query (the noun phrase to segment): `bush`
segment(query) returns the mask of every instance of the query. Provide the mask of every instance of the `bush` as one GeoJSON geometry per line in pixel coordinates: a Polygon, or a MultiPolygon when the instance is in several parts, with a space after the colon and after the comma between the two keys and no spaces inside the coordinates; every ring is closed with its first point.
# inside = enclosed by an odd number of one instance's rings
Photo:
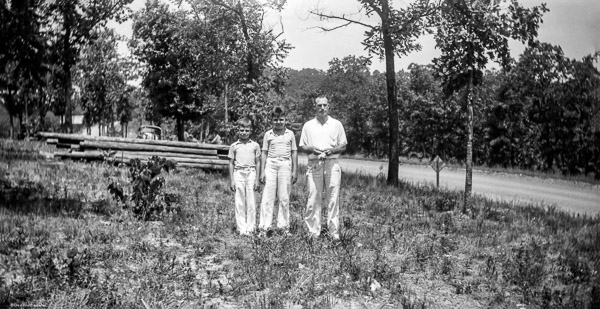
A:
{"type": "Polygon", "coordinates": [[[126,208],[130,208],[135,215],[144,220],[156,220],[163,211],[171,209],[171,205],[179,200],[178,196],[173,193],[166,193],[163,191],[165,180],[160,174],[163,170],[167,173],[176,168],[176,163],[160,157],[153,156],[148,162],[143,163],[140,159],[135,159],[130,162],[129,173],[131,192],[128,197],[119,183],[113,182],[109,184],[108,189],[113,197],[126,208]]]}

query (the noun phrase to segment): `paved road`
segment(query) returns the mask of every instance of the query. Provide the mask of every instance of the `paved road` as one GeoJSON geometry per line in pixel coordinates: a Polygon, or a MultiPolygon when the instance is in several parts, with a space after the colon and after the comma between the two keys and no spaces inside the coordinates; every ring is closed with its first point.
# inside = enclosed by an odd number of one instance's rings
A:
{"type": "MultiPolygon", "coordinates": [[[[540,205],[555,205],[557,208],[575,213],[592,215],[592,216],[600,214],[600,186],[586,183],[547,179],[511,174],[488,172],[473,170],[473,193],[499,200],[528,202],[540,205]]],[[[430,166],[404,164],[399,167],[400,179],[414,183],[435,184],[435,173],[430,166]]],[[[345,172],[357,172],[375,175],[380,173],[381,166],[383,173],[387,174],[387,162],[379,162],[348,159],[342,159],[340,164],[345,172]]],[[[465,170],[445,168],[440,174],[440,187],[452,190],[464,190],[465,178],[465,170]]],[[[306,164],[306,156],[299,156],[299,162],[306,164]]]]}

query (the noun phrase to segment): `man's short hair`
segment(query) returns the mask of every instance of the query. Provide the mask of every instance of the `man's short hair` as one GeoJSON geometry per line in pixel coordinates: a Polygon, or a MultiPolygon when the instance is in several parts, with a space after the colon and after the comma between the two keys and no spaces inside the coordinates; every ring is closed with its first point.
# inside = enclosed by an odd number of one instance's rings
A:
{"type": "Polygon", "coordinates": [[[282,117],[286,116],[286,112],[284,107],[280,105],[278,105],[273,108],[271,112],[271,116],[272,118],[277,117],[282,117]]]}
{"type": "Polygon", "coordinates": [[[328,99],[324,96],[320,96],[316,98],[315,99],[315,105],[319,103],[319,102],[323,102],[324,100],[324,103],[329,104],[328,101],[328,99]]]}
{"type": "Polygon", "coordinates": [[[246,117],[243,117],[237,121],[237,125],[240,127],[252,127],[252,123],[250,119],[246,117]]]}

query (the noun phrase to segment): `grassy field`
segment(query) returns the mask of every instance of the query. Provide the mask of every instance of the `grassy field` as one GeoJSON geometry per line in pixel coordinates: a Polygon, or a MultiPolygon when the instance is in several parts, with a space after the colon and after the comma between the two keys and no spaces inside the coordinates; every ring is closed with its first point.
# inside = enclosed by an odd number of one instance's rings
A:
{"type": "Polygon", "coordinates": [[[308,237],[301,216],[306,199],[305,180],[302,176],[293,189],[291,236],[274,231],[267,237],[243,237],[236,234],[233,212],[233,200],[225,174],[186,169],[164,173],[163,197],[171,196],[169,207],[153,221],[143,220],[114,199],[107,189],[110,183],[120,183],[128,194],[131,190],[128,168],[105,164],[45,160],[38,151],[53,151],[42,144],[0,140],[0,305],[41,305],[53,308],[600,308],[600,218],[573,216],[554,210],[524,205],[501,203],[475,198],[465,207],[459,192],[438,192],[433,188],[403,184],[398,188],[387,187],[377,179],[361,175],[344,174],[341,198],[343,224],[341,240],[308,237]]]}

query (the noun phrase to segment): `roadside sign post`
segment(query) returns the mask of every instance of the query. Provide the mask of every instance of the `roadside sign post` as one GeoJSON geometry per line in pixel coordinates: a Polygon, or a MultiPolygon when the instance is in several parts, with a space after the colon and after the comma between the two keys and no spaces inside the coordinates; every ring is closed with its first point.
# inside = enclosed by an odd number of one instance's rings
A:
{"type": "Polygon", "coordinates": [[[436,154],[436,156],[432,161],[430,164],[430,165],[436,173],[436,188],[439,188],[439,174],[440,172],[446,165],[442,159],[438,156],[436,154]]]}

